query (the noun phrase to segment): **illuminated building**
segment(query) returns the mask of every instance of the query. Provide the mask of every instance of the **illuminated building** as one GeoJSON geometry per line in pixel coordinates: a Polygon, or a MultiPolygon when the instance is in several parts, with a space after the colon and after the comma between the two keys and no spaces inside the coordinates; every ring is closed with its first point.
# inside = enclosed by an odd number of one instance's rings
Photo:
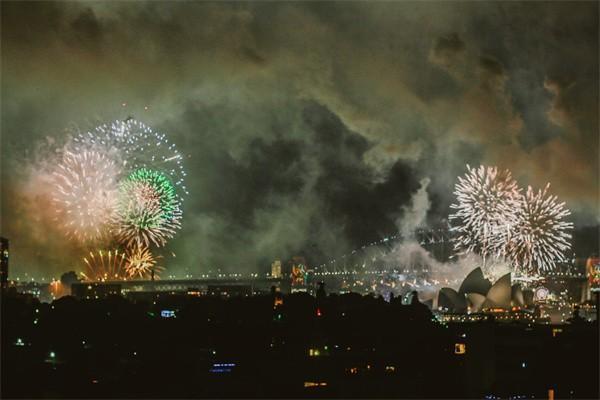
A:
{"type": "Polygon", "coordinates": [[[455,343],[454,353],[460,355],[465,354],[466,352],[466,344],[464,343],[455,343]]]}
{"type": "Polygon", "coordinates": [[[247,297],[252,295],[253,291],[252,286],[248,285],[208,285],[207,295],[211,296],[228,297],[247,297]]]}
{"type": "Polygon", "coordinates": [[[441,316],[440,319],[443,323],[463,323],[487,321],[493,320],[500,323],[513,323],[518,322],[527,323],[540,322],[540,319],[536,317],[533,313],[514,308],[516,310],[493,309],[489,309],[484,312],[472,313],[446,313],[441,316]]]}
{"type": "Polygon", "coordinates": [[[7,286],[9,269],[9,240],[0,236],[0,282],[3,289],[7,286]]]}
{"type": "Polygon", "coordinates": [[[306,289],[308,274],[308,269],[306,266],[306,262],[304,258],[296,256],[292,258],[289,262],[291,266],[291,281],[292,289],[301,289],[301,291],[305,291],[306,289]]]}
{"type": "Polygon", "coordinates": [[[468,314],[462,313],[458,314],[450,313],[446,313],[441,316],[440,320],[444,323],[448,323],[452,322],[457,323],[470,322],[474,322],[487,321],[491,319],[490,315],[479,313],[468,314]]]}
{"type": "Polygon", "coordinates": [[[458,292],[451,288],[444,287],[438,292],[437,307],[440,311],[455,313],[475,313],[488,310],[511,310],[515,308],[521,308],[531,304],[533,299],[529,291],[523,291],[519,284],[511,285],[511,273],[507,274],[501,277],[492,285],[489,281],[484,278],[480,268],[477,268],[467,275],[458,292]]]}
{"type": "Polygon", "coordinates": [[[274,278],[281,278],[282,276],[282,265],[280,260],[278,259],[276,259],[271,265],[271,277],[274,278]]]}
{"type": "Polygon", "coordinates": [[[481,268],[476,268],[468,274],[462,283],[459,289],[459,293],[465,294],[470,293],[475,293],[484,296],[486,296],[490,289],[492,285],[484,276],[481,268]]]}
{"type": "Polygon", "coordinates": [[[175,318],[176,316],[175,310],[161,310],[160,315],[163,318],[175,318]]]}
{"type": "Polygon", "coordinates": [[[511,281],[511,277],[510,273],[503,276],[495,283],[491,287],[486,296],[486,300],[482,305],[482,309],[489,308],[497,308],[510,309],[511,305],[511,298],[512,292],[511,281]]]}
{"type": "Polygon", "coordinates": [[[450,288],[443,288],[439,291],[438,298],[438,308],[444,310],[461,313],[467,311],[467,303],[465,297],[460,295],[457,292],[450,288]]]}
{"type": "Polygon", "coordinates": [[[586,262],[586,272],[590,286],[593,288],[597,288],[600,287],[600,258],[596,257],[589,257],[586,262]]]}
{"type": "Polygon", "coordinates": [[[305,382],[304,383],[304,387],[307,388],[318,387],[322,387],[327,386],[327,382],[317,382],[307,381],[305,382]]]}
{"type": "Polygon", "coordinates": [[[214,373],[231,373],[236,366],[236,363],[229,362],[227,363],[213,363],[211,369],[210,367],[209,372],[214,373]]]}
{"type": "Polygon", "coordinates": [[[283,298],[281,294],[282,293],[276,293],[274,297],[274,309],[276,309],[278,307],[283,305],[283,298]]]}
{"type": "Polygon", "coordinates": [[[231,296],[236,296],[235,292],[243,291],[243,295],[249,294],[268,293],[270,288],[275,286],[277,290],[286,286],[281,284],[281,280],[272,278],[246,277],[234,277],[236,278],[226,277],[218,278],[212,277],[208,278],[178,279],[168,279],[152,281],[150,280],[133,280],[113,282],[121,285],[123,294],[128,296],[133,293],[138,293],[143,297],[143,293],[160,294],[173,294],[193,296],[217,295],[218,290],[214,289],[222,288],[221,292],[226,292],[231,296]],[[244,286],[243,290],[234,288],[244,286]]]}

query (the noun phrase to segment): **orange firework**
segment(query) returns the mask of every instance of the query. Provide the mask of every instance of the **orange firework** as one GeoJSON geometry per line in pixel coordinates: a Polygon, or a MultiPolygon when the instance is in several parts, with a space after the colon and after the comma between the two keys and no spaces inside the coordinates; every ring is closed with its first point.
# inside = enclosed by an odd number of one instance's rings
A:
{"type": "Polygon", "coordinates": [[[117,249],[107,251],[99,250],[95,252],[90,251],[89,257],[84,257],[83,259],[86,265],[87,271],[81,274],[86,281],[102,281],[125,280],[127,279],[126,263],[126,254],[121,252],[117,249]]]}
{"type": "Polygon", "coordinates": [[[126,261],[126,265],[125,269],[127,274],[130,278],[158,278],[159,273],[163,271],[164,267],[157,266],[157,260],[147,246],[135,246],[128,250],[126,261]]]}

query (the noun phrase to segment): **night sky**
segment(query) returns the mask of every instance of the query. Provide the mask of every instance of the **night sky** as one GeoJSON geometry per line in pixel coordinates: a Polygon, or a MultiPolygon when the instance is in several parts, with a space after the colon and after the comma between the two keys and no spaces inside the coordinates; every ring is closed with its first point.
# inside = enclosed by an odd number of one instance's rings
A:
{"type": "Polygon", "coordinates": [[[314,264],[398,231],[420,187],[430,206],[423,224],[434,226],[448,215],[455,178],[465,172],[465,164],[487,164],[511,169],[520,184],[541,187],[551,181],[551,190],[574,211],[571,219],[578,227],[575,247],[588,251],[597,239],[599,178],[598,91],[598,2],[501,2],[293,3],[107,2],[96,3],[2,2],[2,61],[1,234],[11,239],[11,267],[15,273],[56,274],[81,267],[82,248],[64,239],[50,223],[48,199],[31,188],[31,177],[44,143],[64,141],[69,134],[130,115],[169,135],[185,155],[189,195],[185,200],[183,228],[170,243],[163,262],[170,270],[200,273],[218,267],[232,271],[264,271],[273,259],[304,255],[314,264]]]}

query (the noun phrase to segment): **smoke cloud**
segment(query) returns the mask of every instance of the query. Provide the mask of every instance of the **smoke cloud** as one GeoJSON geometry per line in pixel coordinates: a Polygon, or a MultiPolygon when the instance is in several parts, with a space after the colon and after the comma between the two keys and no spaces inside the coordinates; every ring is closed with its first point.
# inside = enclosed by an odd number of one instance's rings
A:
{"type": "MultiPolygon", "coordinates": [[[[33,194],[28,165],[36,163],[36,144],[50,138],[62,143],[72,130],[88,130],[101,123],[131,116],[167,134],[184,154],[190,195],[184,203],[183,229],[164,251],[166,268],[173,272],[201,273],[218,268],[247,272],[267,269],[273,259],[304,255],[312,266],[401,230],[406,233],[425,222],[431,226],[446,218],[456,177],[465,172],[465,164],[487,164],[512,169],[521,184],[542,187],[550,180],[554,192],[572,209],[576,227],[598,224],[598,4],[593,2],[565,3],[510,2],[474,3],[326,3],[92,2],[8,2],[2,5],[2,47],[1,234],[11,239],[11,272],[61,273],[80,262],[79,249],[46,227],[29,209],[48,207],[42,195],[33,194]],[[428,192],[428,204],[414,194],[428,192]],[[405,228],[397,223],[406,213],[405,228]]],[[[597,236],[575,235],[585,248],[597,248],[597,236]]]]}
{"type": "Polygon", "coordinates": [[[409,238],[413,236],[416,229],[424,226],[426,222],[426,217],[431,205],[427,191],[427,188],[430,182],[430,178],[427,177],[420,180],[420,188],[413,194],[409,205],[403,207],[403,217],[397,222],[400,234],[405,238],[409,238]]]}

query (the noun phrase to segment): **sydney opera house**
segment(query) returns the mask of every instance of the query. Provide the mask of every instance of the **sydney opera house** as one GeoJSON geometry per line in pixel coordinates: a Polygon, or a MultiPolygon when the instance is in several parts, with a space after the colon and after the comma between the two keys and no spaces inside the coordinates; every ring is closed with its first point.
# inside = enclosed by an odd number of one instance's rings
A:
{"type": "Polygon", "coordinates": [[[511,274],[509,273],[501,277],[493,284],[488,280],[484,276],[481,268],[476,268],[468,274],[460,286],[458,291],[445,287],[440,290],[437,299],[437,308],[439,311],[452,313],[473,313],[489,311],[506,311],[533,305],[534,293],[530,290],[522,290],[520,284],[511,285],[511,274]]]}

